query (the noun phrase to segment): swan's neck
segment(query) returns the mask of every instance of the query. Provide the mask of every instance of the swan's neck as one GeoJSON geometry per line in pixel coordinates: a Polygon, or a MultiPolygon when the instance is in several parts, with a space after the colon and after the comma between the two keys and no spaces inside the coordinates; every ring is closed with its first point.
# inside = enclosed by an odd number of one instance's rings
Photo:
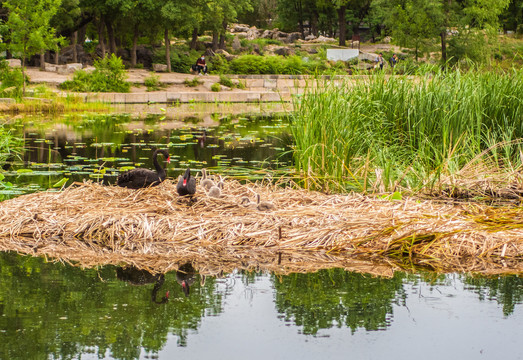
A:
{"type": "Polygon", "coordinates": [[[158,154],[158,151],[155,151],[153,155],[153,164],[158,174],[165,174],[165,169],[163,169],[161,165],[159,163],[157,158],[158,154]]]}

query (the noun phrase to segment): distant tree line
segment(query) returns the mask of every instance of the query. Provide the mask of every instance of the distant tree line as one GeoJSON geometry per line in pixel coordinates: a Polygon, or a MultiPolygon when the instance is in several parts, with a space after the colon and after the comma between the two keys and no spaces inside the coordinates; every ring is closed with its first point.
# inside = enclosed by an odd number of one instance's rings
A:
{"type": "MultiPolygon", "coordinates": [[[[364,27],[371,40],[391,34],[400,45],[414,48],[417,54],[425,52],[429,43],[439,42],[443,61],[447,60],[447,48],[480,39],[484,31],[522,31],[523,17],[523,0],[492,0],[488,1],[472,0],[202,0],[198,1],[178,0],[0,0],[0,49],[23,54],[23,58],[49,50],[55,51],[65,44],[83,44],[89,39],[96,43],[101,57],[109,53],[116,53],[118,48],[130,49],[132,67],[136,65],[136,49],[139,44],[169,44],[173,37],[186,38],[191,49],[198,48],[198,37],[205,33],[213,34],[211,46],[214,50],[225,47],[227,26],[233,22],[242,22],[263,28],[276,27],[284,31],[298,31],[304,39],[308,34],[337,37],[342,47],[352,35],[358,35],[364,27]],[[448,38],[452,31],[460,36],[448,38]]],[[[166,59],[169,59],[169,45],[166,49],[166,59]]]]}

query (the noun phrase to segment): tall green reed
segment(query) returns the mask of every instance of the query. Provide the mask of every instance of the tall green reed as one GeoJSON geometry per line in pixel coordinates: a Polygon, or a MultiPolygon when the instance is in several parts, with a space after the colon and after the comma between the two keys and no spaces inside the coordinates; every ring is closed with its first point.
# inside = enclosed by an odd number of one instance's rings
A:
{"type": "Polygon", "coordinates": [[[407,189],[412,191],[431,190],[444,177],[456,175],[465,168],[470,168],[472,162],[487,163],[514,169],[521,165],[521,144],[517,139],[523,138],[523,70],[514,70],[505,74],[472,72],[439,72],[430,77],[407,77],[378,75],[362,79],[348,81],[341,85],[327,82],[318,85],[299,98],[295,103],[291,129],[296,142],[295,155],[296,167],[314,187],[357,190],[362,192],[407,189]]]}

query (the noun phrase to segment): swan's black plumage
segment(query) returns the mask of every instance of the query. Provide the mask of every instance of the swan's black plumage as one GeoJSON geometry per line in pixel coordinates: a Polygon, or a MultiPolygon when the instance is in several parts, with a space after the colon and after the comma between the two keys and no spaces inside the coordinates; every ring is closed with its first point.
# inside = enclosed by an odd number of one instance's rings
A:
{"type": "Polygon", "coordinates": [[[156,171],[143,168],[136,168],[120,174],[117,179],[117,185],[123,187],[135,189],[144,188],[151,186],[158,186],[166,177],[166,171],[158,162],[157,155],[162,154],[169,164],[170,160],[170,157],[167,149],[158,149],[154,151],[152,158],[156,171]]]}
{"type": "Polygon", "coordinates": [[[176,187],[177,191],[180,196],[190,195],[191,196],[195,194],[196,190],[196,182],[195,178],[191,176],[190,171],[190,167],[189,169],[188,167],[183,176],[184,177],[180,176],[176,187]]]}

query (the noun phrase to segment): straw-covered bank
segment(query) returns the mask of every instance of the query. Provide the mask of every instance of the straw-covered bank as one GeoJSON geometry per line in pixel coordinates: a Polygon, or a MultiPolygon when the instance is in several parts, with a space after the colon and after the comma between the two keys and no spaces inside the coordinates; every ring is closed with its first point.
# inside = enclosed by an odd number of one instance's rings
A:
{"type": "Polygon", "coordinates": [[[456,204],[411,198],[395,201],[356,195],[328,195],[296,188],[225,181],[222,198],[209,198],[201,188],[192,201],[177,195],[174,182],[167,180],[157,187],[135,190],[91,183],[75,184],[59,192],[48,191],[25,195],[0,203],[0,250],[36,255],[84,266],[126,263],[155,272],[175,270],[189,260],[201,274],[211,275],[236,268],[269,270],[278,273],[312,271],[324,268],[337,267],[389,276],[394,269],[424,267],[444,272],[455,271],[490,273],[523,273],[523,211],[520,207],[498,208],[475,204],[456,204]],[[256,194],[264,201],[274,203],[275,209],[261,212],[256,205],[256,194]],[[243,197],[249,197],[250,203],[242,203],[243,197]]]}

